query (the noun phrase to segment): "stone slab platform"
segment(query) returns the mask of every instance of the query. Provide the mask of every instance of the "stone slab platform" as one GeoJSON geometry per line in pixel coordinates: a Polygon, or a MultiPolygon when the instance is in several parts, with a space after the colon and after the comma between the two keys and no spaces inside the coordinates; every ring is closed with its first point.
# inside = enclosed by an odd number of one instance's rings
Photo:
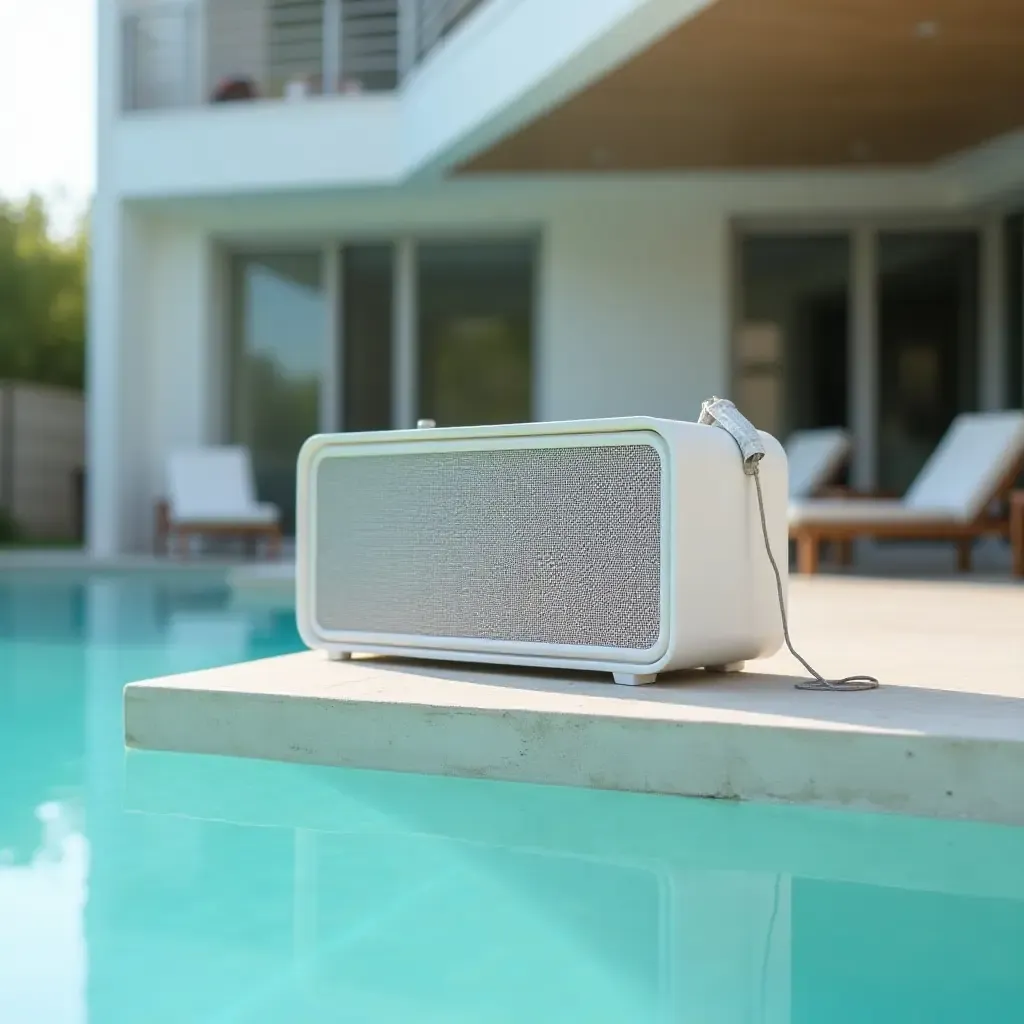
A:
{"type": "Polygon", "coordinates": [[[133,684],[125,690],[126,743],[134,748],[736,800],[772,801],[1024,825],[1024,589],[1019,585],[820,578],[792,581],[792,633],[799,649],[828,676],[868,671],[882,679],[883,689],[867,693],[810,693],[793,689],[795,663],[784,652],[735,677],[685,672],[643,689],[615,687],[603,676],[487,669],[466,665],[365,659],[336,664],[313,652],[133,684]]]}

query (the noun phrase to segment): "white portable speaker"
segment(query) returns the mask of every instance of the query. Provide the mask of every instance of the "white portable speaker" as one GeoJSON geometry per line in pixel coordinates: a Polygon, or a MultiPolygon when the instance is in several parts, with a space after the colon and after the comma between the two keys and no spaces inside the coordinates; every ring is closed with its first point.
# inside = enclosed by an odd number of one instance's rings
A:
{"type": "MultiPolygon", "coordinates": [[[[297,622],[305,644],[340,658],[359,653],[610,672],[619,683],[652,683],[659,672],[685,668],[729,666],[777,651],[783,638],[776,581],[766,552],[753,478],[745,474],[739,447],[727,431],[701,424],[638,418],[313,436],[304,444],[298,463],[297,552],[297,622]]],[[[787,549],[787,477],[785,453],[775,438],[761,434],[765,454],[759,465],[768,533],[777,561],[785,568],[787,549]]]]}

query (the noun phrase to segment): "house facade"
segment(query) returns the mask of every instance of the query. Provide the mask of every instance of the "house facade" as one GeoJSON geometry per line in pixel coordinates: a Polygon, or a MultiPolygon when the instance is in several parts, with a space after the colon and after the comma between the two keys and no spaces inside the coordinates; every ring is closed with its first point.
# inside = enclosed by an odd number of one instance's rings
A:
{"type": "Polygon", "coordinates": [[[98,160],[90,307],[87,542],[96,556],[148,548],[169,451],[225,441],[250,447],[261,496],[293,515],[294,458],[304,437],[319,431],[407,427],[426,416],[443,425],[638,414],[694,419],[705,396],[728,393],[762,427],[784,438],[793,429],[843,424],[854,436],[853,482],[897,491],[907,485],[957,411],[1021,406],[1024,171],[1024,8],[1004,0],[162,0],[99,2],[98,160]]]}

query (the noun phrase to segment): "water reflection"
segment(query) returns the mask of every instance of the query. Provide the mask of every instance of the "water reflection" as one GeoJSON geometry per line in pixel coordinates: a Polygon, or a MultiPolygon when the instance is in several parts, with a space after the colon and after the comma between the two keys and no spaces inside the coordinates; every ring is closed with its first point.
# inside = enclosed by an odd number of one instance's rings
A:
{"type": "Polygon", "coordinates": [[[289,616],[229,609],[223,592],[174,592],[150,583],[109,579],[91,582],[76,598],[83,608],[78,624],[56,597],[0,638],[0,1014],[3,1024],[242,1022],[423,1021],[795,1022],[1007,1020],[1024,1001],[1024,830],[479,782],[152,754],[123,755],[120,689],[132,678],[296,648],[289,616]]]}
{"type": "MultiPolygon", "coordinates": [[[[200,574],[187,581],[129,576],[73,580],[44,574],[10,574],[0,582],[0,1020],[5,1024],[62,1024],[66,1022],[122,1020],[124,962],[104,956],[104,898],[133,854],[132,835],[122,835],[124,758],[121,722],[121,689],[132,679],[296,649],[297,643],[289,611],[230,612],[223,582],[200,574]],[[96,978],[120,979],[98,991],[96,978]],[[86,957],[85,930],[91,939],[86,957]]],[[[150,821],[139,831],[167,852],[163,868],[167,878],[189,878],[189,829],[176,822],[150,821]]]]}
{"type": "MultiPolygon", "coordinates": [[[[189,993],[188,1013],[219,1013],[229,1020],[501,1021],[512,1020],[816,1022],[1005,1019],[1024,996],[1017,954],[1024,943],[1024,832],[1012,829],[558,789],[134,753],[128,762],[126,801],[139,817],[201,830],[204,854],[192,877],[190,900],[217,901],[218,913],[195,924],[178,899],[180,933],[159,948],[186,972],[194,970],[194,940],[237,973],[189,993]]],[[[159,867],[127,898],[151,922],[164,919],[172,893],[159,894],[159,867]]],[[[150,1002],[135,1007],[146,1018],[150,1002]]]]}
{"type": "Polygon", "coordinates": [[[29,857],[20,860],[15,849],[6,845],[0,852],[0,1004],[5,1022],[45,1022],[49,1024],[76,1024],[87,1021],[85,993],[87,960],[83,918],[88,870],[88,844],[82,832],[81,805],[50,801],[35,809],[36,828],[29,857]]]}

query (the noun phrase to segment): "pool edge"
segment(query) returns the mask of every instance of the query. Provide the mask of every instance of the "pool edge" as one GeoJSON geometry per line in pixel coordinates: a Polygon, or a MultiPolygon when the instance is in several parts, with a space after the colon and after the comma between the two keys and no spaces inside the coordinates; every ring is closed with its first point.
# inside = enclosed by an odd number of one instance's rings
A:
{"type": "Polygon", "coordinates": [[[329,663],[317,654],[306,653],[129,685],[125,692],[125,739],[130,748],[263,759],[277,761],[729,800],[762,801],[1024,825],[1024,800],[1018,780],[1024,776],[1024,724],[1007,723],[1003,698],[973,694],[805,695],[796,705],[789,678],[751,676],[737,680],[702,676],[633,696],[600,681],[563,674],[482,672],[460,667],[329,663]],[[862,701],[855,716],[836,702],[862,701]]]}

